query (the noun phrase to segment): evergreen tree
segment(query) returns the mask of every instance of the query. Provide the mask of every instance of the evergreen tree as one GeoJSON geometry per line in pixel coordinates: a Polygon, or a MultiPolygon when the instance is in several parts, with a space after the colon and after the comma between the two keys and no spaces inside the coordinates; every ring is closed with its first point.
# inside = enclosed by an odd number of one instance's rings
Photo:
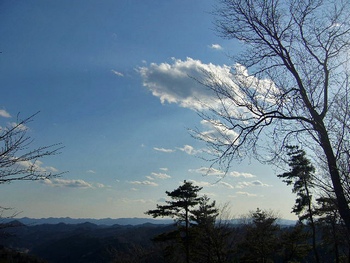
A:
{"type": "Polygon", "coordinates": [[[166,191],[167,196],[171,198],[171,200],[167,200],[165,205],[157,205],[157,209],[147,211],[146,214],[150,215],[154,218],[161,217],[173,217],[178,226],[178,230],[167,235],[163,235],[162,239],[174,239],[180,237],[185,248],[185,254],[186,262],[189,263],[190,261],[190,243],[191,239],[190,234],[190,220],[194,217],[193,212],[195,207],[201,202],[202,198],[198,196],[198,192],[203,188],[193,185],[192,183],[185,180],[183,184],[176,189],[170,192],[166,191]]]}
{"type": "Polygon", "coordinates": [[[247,224],[245,238],[240,245],[240,249],[243,253],[243,255],[240,262],[254,262],[261,263],[274,262],[274,258],[277,253],[277,249],[279,245],[278,240],[278,236],[280,228],[276,223],[277,218],[273,214],[266,211],[263,211],[258,208],[255,212],[251,212],[250,216],[252,220],[251,224],[247,224]]]}
{"type": "Polygon", "coordinates": [[[215,201],[211,202],[209,198],[205,195],[201,199],[198,208],[193,211],[191,216],[192,226],[191,231],[193,239],[193,243],[192,256],[194,262],[213,262],[223,262],[221,256],[218,252],[222,246],[222,244],[218,247],[219,236],[217,230],[216,223],[216,219],[219,214],[218,209],[215,205],[215,201]]]}
{"type": "Polygon", "coordinates": [[[316,262],[319,262],[319,257],[316,245],[316,229],[314,216],[314,212],[312,206],[312,195],[311,190],[313,186],[313,174],[315,171],[314,167],[306,156],[305,150],[300,149],[296,146],[287,146],[289,161],[290,171],[284,173],[277,176],[280,178],[288,185],[293,185],[292,192],[297,194],[297,197],[292,212],[299,216],[299,221],[308,220],[310,226],[312,231],[312,236],[313,248],[316,262]]]}

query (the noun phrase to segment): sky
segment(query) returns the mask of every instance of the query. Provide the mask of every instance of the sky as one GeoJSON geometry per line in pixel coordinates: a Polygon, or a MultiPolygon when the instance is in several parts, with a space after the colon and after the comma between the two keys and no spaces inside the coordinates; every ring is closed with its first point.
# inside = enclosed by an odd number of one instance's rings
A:
{"type": "Polygon", "coordinates": [[[199,117],[196,111],[202,107],[198,100],[210,103],[213,95],[193,79],[200,76],[203,69],[226,74],[236,62],[230,58],[245,47],[236,42],[220,38],[213,24],[215,0],[150,0],[146,1],[126,0],[31,0],[2,0],[0,4],[0,88],[2,95],[0,102],[0,127],[14,123],[18,114],[23,118],[40,111],[28,125],[28,133],[34,140],[30,148],[62,142],[64,148],[59,155],[47,157],[39,163],[42,168],[65,173],[60,177],[38,182],[16,182],[0,185],[1,207],[10,207],[22,217],[42,218],[48,217],[99,218],[147,217],[144,212],[163,203],[167,196],[164,192],[175,189],[186,180],[204,188],[200,191],[217,202],[218,206],[229,205],[232,217],[238,217],[256,209],[272,209],[283,218],[294,219],[294,215],[290,213],[295,199],[289,187],[276,177],[277,170],[272,166],[264,165],[252,159],[234,162],[226,175],[219,169],[209,169],[211,163],[201,158],[206,151],[206,144],[192,137],[189,130],[198,127],[211,134],[214,130],[199,117]]]}

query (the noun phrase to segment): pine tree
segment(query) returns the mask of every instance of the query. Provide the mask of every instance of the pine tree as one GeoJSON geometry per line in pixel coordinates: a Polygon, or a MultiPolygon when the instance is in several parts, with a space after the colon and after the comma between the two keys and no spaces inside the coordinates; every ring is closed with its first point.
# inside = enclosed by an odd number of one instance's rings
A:
{"type": "Polygon", "coordinates": [[[315,171],[314,167],[306,156],[305,150],[300,149],[296,146],[287,146],[288,152],[289,157],[290,157],[288,165],[290,166],[290,171],[284,173],[277,176],[280,178],[288,185],[293,185],[292,192],[297,194],[297,197],[292,212],[298,215],[300,221],[307,220],[309,221],[309,224],[312,230],[312,234],[313,248],[316,262],[319,262],[319,257],[318,252],[316,246],[316,229],[314,216],[314,212],[312,206],[312,195],[311,190],[313,186],[313,174],[315,171]]]}
{"type": "Polygon", "coordinates": [[[190,261],[190,221],[193,216],[192,212],[196,206],[200,203],[202,199],[198,196],[198,192],[203,188],[193,185],[192,183],[185,180],[183,184],[176,189],[170,192],[166,191],[167,196],[171,198],[171,200],[166,201],[166,205],[157,205],[157,209],[147,211],[146,214],[150,215],[154,218],[161,217],[169,217],[173,218],[178,226],[178,231],[171,233],[171,236],[167,235],[163,235],[163,239],[172,238],[177,238],[179,233],[182,240],[185,248],[186,262],[189,263],[190,261]]]}

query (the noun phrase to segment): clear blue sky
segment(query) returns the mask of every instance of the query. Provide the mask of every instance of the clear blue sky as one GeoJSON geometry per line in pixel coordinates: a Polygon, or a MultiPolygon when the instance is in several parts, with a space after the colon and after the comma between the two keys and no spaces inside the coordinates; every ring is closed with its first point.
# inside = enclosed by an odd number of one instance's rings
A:
{"type": "Polygon", "coordinates": [[[252,160],[236,163],[225,178],[217,182],[220,171],[212,171],[211,175],[203,176],[211,164],[197,157],[205,151],[205,145],[189,136],[188,128],[205,126],[194,110],[199,108],[196,99],[210,102],[210,94],[187,76],[198,74],[203,67],[223,71],[235,63],[227,56],[238,53],[237,43],[219,38],[212,23],[214,18],[211,13],[216,0],[153,0],[145,1],[123,0],[49,0],[17,1],[5,0],[0,2],[0,86],[2,97],[0,104],[0,126],[13,122],[18,112],[23,117],[41,111],[29,126],[29,134],[35,139],[33,146],[62,142],[65,147],[60,155],[44,159],[41,166],[69,172],[59,178],[43,182],[17,182],[0,186],[1,206],[12,207],[21,212],[20,216],[37,217],[89,217],[93,218],[118,217],[145,217],[144,212],[153,208],[166,197],[165,191],[174,189],[185,179],[203,187],[202,191],[219,204],[230,203],[232,214],[237,216],[258,208],[278,210],[283,218],[295,218],[290,213],[294,198],[289,188],[278,179],[272,167],[262,165],[252,160]]]}

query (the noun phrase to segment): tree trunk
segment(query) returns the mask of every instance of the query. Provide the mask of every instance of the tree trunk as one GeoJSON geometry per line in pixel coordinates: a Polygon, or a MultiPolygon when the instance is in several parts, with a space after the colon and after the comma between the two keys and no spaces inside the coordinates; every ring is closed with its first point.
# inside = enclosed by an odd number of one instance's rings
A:
{"type": "Polygon", "coordinates": [[[317,130],[319,134],[322,148],[323,148],[327,161],[329,171],[333,186],[337,201],[338,208],[340,215],[344,221],[345,225],[347,229],[348,233],[350,233],[350,210],[345,196],[344,191],[341,180],[339,171],[338,171],[336,159],[329,139],[328,134],[325,128],[322,119],[316,123],[318,123],[318,128],[317,130]]]}

